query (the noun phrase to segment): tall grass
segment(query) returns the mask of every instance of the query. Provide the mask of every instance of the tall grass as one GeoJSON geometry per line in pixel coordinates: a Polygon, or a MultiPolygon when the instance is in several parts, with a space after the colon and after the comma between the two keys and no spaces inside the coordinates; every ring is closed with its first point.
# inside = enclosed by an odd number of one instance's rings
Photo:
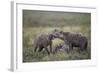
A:
{"type": "MultiPolygon", "coordinates": [[[[68,26],[64,27],[33,27],[23,28],[23,62],[32,62],[47,61],[54,61],[69,60],[75,60],[90,59],[91,57],[91,40],[90,35],[91,31],[89,30],[92,30],[88,27],[84,26],[68,26]],[[38,53],[33,51],[34,50],[33,45],[34,42],[33,42],[37,35],[41,33],[47,33],[52,31],[53,30],[55,29],[59,29],[63,31],[75,32],[79,32],[81,33],[88,38],[88,44],[87,53],[86,51],[79,53],[79,51],[77,47],[75,48],[74,49],[72,52],[67,53],[64,51],[60,51],[55,54],[50,54],[49,56],[45,50],[41,51],[43,52],[38,53]]],[[[63,42],[65,42],[59,39],[56,39],[52,41],[53,43],[53,47],[54,47],[58,44],[63,42]]]]}

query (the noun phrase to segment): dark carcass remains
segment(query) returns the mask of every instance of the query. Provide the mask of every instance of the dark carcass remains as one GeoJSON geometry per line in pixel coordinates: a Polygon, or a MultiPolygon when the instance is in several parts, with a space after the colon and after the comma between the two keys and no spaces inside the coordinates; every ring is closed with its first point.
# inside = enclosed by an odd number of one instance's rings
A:
{"type": "Polygon", "coordinates": [[[53,53],[57,53],[59,51],[64,51],[68,53],[69,53],[70,49],[68,44],[62,43],[61,43],[57,45],[53,48],[53,53]]]}

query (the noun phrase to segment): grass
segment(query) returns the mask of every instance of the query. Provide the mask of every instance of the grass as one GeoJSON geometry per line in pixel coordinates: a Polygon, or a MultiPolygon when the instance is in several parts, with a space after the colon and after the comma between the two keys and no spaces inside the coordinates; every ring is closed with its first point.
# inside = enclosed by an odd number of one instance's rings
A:
{"type": "MultiPolygon", "coordinates": [[[[77,60],[90,59],[91,57],[91,43],[90,38],[91,40],[90,36],[90,32],[91,32],[89,27],[83,26],[67,26],[65,27],[33,27],[23,28],[23,62],[32,62],[47,61],[54,61],[69,60],[77,60]],[[84,51],[80,53],[78,52],[78,48],[73,48],[75,49],[71,52],[67,53],[64,51],[60,51],[55,54],[50,54],[49,56],[45,50],[43,50],[43,51],[39,53],[36,53],[32,50],[34,50],[33,45],[33,41],[36,36],[41,33],[46,33],[50,32],[56,28],[56,29],[60,29],[64,31],[75,32],[80,32],[85,35],[88,39],[88,46],[87,50],[88,48],[87,52],[85,51],[84,51]]],[[[59,39],[55,39],[54,41],[53,39],[53,47],[62,42],[65,42],[59,39]]]]}

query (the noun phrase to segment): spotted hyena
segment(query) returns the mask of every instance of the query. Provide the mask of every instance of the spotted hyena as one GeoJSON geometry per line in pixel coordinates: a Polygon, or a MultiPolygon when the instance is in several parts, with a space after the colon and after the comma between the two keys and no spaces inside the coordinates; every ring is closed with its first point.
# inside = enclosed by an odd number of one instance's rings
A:
{"type": "Polygon", "coordinates": [[[34,40],[34,45],[33,43],[35,53],[36,52],[38,48],[38,52],[41,52],[44,48],[46,50],[48,54],[51,52],[52,52],[52,40],[61,34],[59,34],[59,33],[54,30],[52,32],[48,33],[42,33],[37,36],[34,40]],[[48,47],[49,45],[49,49],[48,47]],[[49,52],[49,50],[50,50],[50,51],[49,52]]]}
{"type": "Polygon", "coordinates": [[[62,39],[68,46],[69,44],[69,48],[72,49],[74,48],[72,47],[79,47],[79,48],[81,51],[86,50],[87,50],[88,42],[88,40],[83,34],[75,32],[65,32],[57,30],[55,31],[58,33],[59,33],[61,34],[56,37],[57,38],[62,39]]]}

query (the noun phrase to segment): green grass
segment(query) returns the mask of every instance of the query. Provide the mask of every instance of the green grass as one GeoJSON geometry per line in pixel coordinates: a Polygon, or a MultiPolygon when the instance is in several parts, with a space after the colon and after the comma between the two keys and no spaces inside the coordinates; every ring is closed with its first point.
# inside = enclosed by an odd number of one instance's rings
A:
{"type": "MultiPolygon", "coordinates": [[[[32,62],[47,61],[54,61],[69,60],[75,60],[90,59],[91,57],[91,49],[90,45],[91,47],[90,35],[91,29],[89,27],[83,26],[68,26],[64,27],[33,27],[23,28],[23,62],[32,62]],[[39,53],[36,53],[32,50],[34,50],[33,45],[33,41],[38,34],[42,33],[46,33],[50,32],[56,28],[57,29],[59,29],[64,31],[75,32],[80,32],[88,38],[88,46],[87,50],[88,48],[87,52],[85,51],[80,53],[78,52],[78,48],[73,48],[75,49],[71,52],[67,53],[64,51],[57,52],[56,54],[52,54],[48,55],[46,51],[44,49],[43,51],[39,53]]],[[[53,47],[62,42],[65,42],[59,39],[55,39],[54,41],[53,39],[53,47]]]]}

